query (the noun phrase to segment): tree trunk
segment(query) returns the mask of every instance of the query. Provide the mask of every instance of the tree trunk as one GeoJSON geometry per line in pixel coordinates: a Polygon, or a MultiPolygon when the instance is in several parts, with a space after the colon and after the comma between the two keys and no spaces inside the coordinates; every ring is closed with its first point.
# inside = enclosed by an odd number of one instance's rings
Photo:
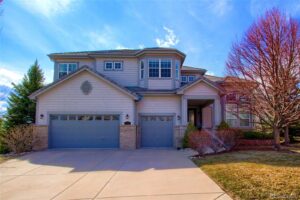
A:
{"type": "Polygon", "coordinates": [[[285,140],[285,145],[289,145],[290,141],[289,134],[289,127],[287,126],[286,125],[284,134],[285,140]]]}
{"type": "Polygon", "coordinates": [[[280,150],[281,149],[280,144],[280,131],[278,127],[274,127],[273,130],[274,134],[273,132],[274,136],[274,146],[276,150],[280,150]]]}

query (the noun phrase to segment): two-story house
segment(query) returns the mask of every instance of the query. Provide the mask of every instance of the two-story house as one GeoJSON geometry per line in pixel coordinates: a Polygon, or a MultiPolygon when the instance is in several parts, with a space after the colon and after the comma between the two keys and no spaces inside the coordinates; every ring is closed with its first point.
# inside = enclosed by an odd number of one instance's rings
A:
{"type": "Polygon", "coordinates": [[[48,55],[54,63],[54,82],[35,92],[30,97],[36,101],[36,124],[38,132],[43,141],[42,148],[113,148],[132,149],[142,147],[179,147],[186,125],[190,122],[199,128],[208,129],[214,128],[223,120],[228,121],[234,127],[251,128],[252,124],[250,114],[245,110],[240,116],[232,115],[225,111],[226,106],[231,109],[238,109],[238,104],[226,104],[226,98],[235,94],[226,95],[226,78],[205,75],[206,70],[183,65],[186,55],[177,49],[167,48],[146,48],[134,50],[115,50],[55,53],[48,55]]]}

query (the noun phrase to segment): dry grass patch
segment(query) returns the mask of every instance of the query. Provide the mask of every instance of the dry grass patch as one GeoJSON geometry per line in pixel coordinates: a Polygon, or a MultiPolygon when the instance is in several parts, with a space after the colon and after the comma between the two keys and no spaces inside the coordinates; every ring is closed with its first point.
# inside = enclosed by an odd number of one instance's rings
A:
{"type": "Polygon", "coordinates": [[[4,162],[9,159],[7,156],[0,155],[0,164],[4,162]]]}
{"type": "Polygon", "coordinates": [[[235,199],[281,199],[300,199],[300,153],[292,153],[268,151],[241,151],[209,156],[199,159],[195,159],[194,162],[213,179],[226,191],[235,199]]]}

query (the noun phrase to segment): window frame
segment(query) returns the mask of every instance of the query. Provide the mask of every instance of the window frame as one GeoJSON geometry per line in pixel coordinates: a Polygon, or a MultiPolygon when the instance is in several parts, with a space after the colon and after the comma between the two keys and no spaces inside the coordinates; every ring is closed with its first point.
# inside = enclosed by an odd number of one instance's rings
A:
{"type": "Polygon", "coordinates": [[[175,77],[178,81],[179,80],[180,74],[180,64],[179,60],[175,60],[175,77]]]}
{"type": "Polygon", "coordinates": [[[74,62],[59,62],[58,64],[57,62],[58,68],[58,77],[59,79],[65,76],[66,76],[71,73],[77,70],[78,68],[78,63],[74,62]],[[65,75],[61,76],[60,77],[60,73],[63,71],[59,70],[61,69],[60,66],[60,65],[64,65],[63,64],[67,65],[67,69],[66,67],[67,70],[65,75]],[[72,65],[70,64],[75,64],[75,69],[71,71],[69,69],[69,65],[72,65]]]}
{"type": "Polygon", "coordinates": [[[188,80],[186,81],[191,82],[192,82],[196,80],[196,76],[194,75],[188,75],[188,80]],[[190,78],[193,78],[193,80],[190,80],[190,78]]]}
{"type": "Polygon", "coordinates": [[[145,76],[145,67],[144,60],[141,60],[140,63],[140,71],[139,75],[141,76],[139,76],[141,80],[143,80],[145,76]]]}
{"type": "Polygon", "coordinates": [[[229,102],[230,103],[225,103],[225,119],[226,123],[228,123],[231,127],[240,128],[248,128],[252,127],[251,121],[252,119],[251,111],[248,108],[247,110],[247,106],[244,107],[237,103],[233,103],[229,102]],[[231,114],[227,107],[230,105],[235,105],[235,109],[234,107],[236,113],[231,114]],[[241,125],[242,120],[248,120],[248,125],[241,125]],[[230,120],[235,120],[235,122],[233,126],[227,121],[230,120]],[[241,115],[244,115],[245,114],[249,117],[245,118],[241,117],[241,115]],[[234,116],[229,118],[230,115],[232,116],[234,116]]]}
{"type": "Polygon", "coordinates": [[[104,64],[104,70],[107,71],[113,71],[114,69],[114,62],[112,61],[105,61],[104,64]],[[108,69],[107,66],[107,64],[111,64],[111,68],[108,69]]]}
{"type": "Polygon", "coordinates": [[[121,61],[114,61],[113,64],[113,70],[116,71],[122,71],[123,69],[123,62],[121,61]],[[118,69],[117,70],[115,66],[117,62],[118,63],[120,64],[120,68],[118,69]]]}
{"type": "Polygon", "coordinates": [[[168,58],[152,58],[148,59],[148,78],[151,79],[171,79],[172,77],[172,59],[168,58]],[[170,76],[166,77],[162,77],[161,74],[163,68],[161,66],[161,62],[163,61],[169,61],[170,63],[170,76]],[[158,61],[158,76],[150,76],[150,62],[153,61],[158,61]]]}
{"type": "Polygon", "coordinates": [[[183,83],[188,83],[188,76],[186,75],[182,75],[181,77],[181,81],[183,83]],[[182,79],[185,78],[186,80],[187,81],[183,81],[182,79]]]}

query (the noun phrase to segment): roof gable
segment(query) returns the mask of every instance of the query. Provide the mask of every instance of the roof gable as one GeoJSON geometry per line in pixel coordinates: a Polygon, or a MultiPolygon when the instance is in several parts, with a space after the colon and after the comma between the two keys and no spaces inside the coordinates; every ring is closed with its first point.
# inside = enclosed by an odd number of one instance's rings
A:
{"type": "Polygon", "coordinates": [[[58,80],[36,91],[29,96],[30,99],[36,99],[36,97],[46,92],[59,85],[85,71],[90,73],[103,81],[108,84],[112,86],[118,90],[126,94],[131,97],[135,100],[139,100],[140,98],[140,96],[124,87],[120,85],[112,80],[108,78],[102,74],[93,70],[88,67],[82,67],[77,70],[58,80]]]}

